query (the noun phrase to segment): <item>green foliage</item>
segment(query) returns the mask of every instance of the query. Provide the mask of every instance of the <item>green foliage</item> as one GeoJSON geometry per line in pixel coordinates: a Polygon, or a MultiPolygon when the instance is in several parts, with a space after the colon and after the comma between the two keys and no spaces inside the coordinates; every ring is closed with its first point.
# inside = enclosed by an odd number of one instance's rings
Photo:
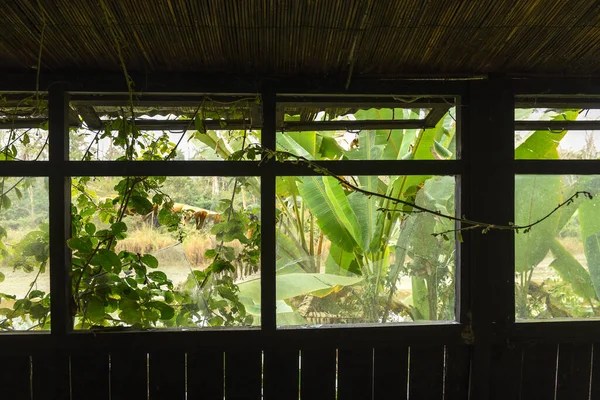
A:
{"type": "MultiPolygon", "coordinates": [[[[335,177],[311,160],[423,160],[452,159],[456,153],[453,117],[446,116],[432,129],[366,130],[356,133],[353,142],[345,145],[338,132],[288,132],[276,135],[279,152],[266,152],[255,144],[260,133],[228,130],[225,124],[217,132],[205,129],[206,118],[222,121],[228,116],[204,106],[190,123],[197,130],[186,138],[200,147],[202,159],[259,160],[285,161],[292,153],[305,159],[314,172],[325,176],[277,177],[277,320],[279,324],[307,324],[313,322],[312,311],[354,322],[379,322],[413,320],[450,320],[454,318],[455,240],[450,240],[456,224],[441,215],[454,215],[454,177],[385,175],[381,176],[335,177]]],[[[71,236],[67,244],[72,253],[73,322],[76,329],[127,327],[142,329],[169,327],[240,326],[260,323],[260,279],[245,279],[260,271],[260,181],[255,178],[237,178],[212,187],[196,187],[192,177],[131,176],[106,179],[82,177],[72,179],[71,236]],[[181,243],[191,230],[185,223],[202,207],[212,211],[216,196],[220,202],[215,211],[220,217],[202,227],[202,234],[211,238],[211,245],[200,252],[205,268],[191,270],[181,285],[166,271],[159,255],[148,250],[131,251],[124,245],[141,223],[152,225],[161,234],[181,243]],[[193,208],[175,210],[173,196],[193,208]]],[[[516,239],[517,303],[520,317],[567,315],[587,316],[596,314],[600,284],[600,228],[596,200],[589,202],[575,200],[529,231],[519,233],[516,239]],[[557,238],[566,226],[583,238],[586,263],[576,258],[557,238]],[[561,279],[532,282],[532,273],[551,254],[549,266],[561,279]]],[[[0,308],[0,329],[48,329],[50,322],[50,294],[38,287],[37,278],[47,276],[49,251],[47,193],[44,180],[3,178],[0,188],[0,260],[5,271],[22,271],[35,276],[26,294],[0,293],[0,300],[11,307],[0,308]],[[25,231],[15,239],[14,228],[25,231]]],[[[111,141],[109,159],[166,161],[182,155],[167,134],[151,134],[137,128],[131,115],[112,118],[90,142],[111,141]]],[[[526,176],[518,179],[516,194],[517,225],[537,221],[577,191],[595,187],[594,179],[526,176]]],[[[558,145],[565,133],[534,132],[516,149],[516,158],[558,158],[558,145]]],[[[16,159],[35,144],[34,135],[13,133],[1,152],[3,160],[16,159]]],[[[369,110],[354,112],[355,119],[420,118],[418,110],[369,110]]],[[[89,161],[97,156],[88,142],[73,134],[71,157],[89,161]]],[[[249,117],[232,106],[228,113],[238,119],[249,117]]],[[[578,113],[569,111],[555,117],[573,119],[578,113]]],[[[0,285],[11,278],[0,271],[0,285]]],[[[38,145],[38,154],[44,155],[44,145],[38,145]]]]}

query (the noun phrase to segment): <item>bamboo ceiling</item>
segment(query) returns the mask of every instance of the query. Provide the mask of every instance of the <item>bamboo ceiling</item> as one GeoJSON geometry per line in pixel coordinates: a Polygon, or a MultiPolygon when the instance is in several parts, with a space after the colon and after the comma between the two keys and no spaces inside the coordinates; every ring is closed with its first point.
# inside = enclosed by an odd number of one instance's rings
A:
{"type": "Polygon", "coordinates": [[[600,2],[592,0],[203,0],[11,0],[2,2],[0,17],[0,71],[31,72],[41,65],[42,71],[121,71],[121,59],[130,72],[192,71],[254,77],[265,76],[289,77],[296,76],[406,76],[423,75],[442,76],[498,73],[585,76],[600,75],[600,2]]]}

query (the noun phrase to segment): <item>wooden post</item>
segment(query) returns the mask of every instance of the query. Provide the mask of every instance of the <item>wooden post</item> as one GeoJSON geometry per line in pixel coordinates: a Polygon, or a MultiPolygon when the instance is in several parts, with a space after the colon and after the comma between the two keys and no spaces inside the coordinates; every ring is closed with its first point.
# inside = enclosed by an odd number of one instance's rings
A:
{"type": "MultiPolygon", "coordinates": [[[[493,77],[488,80],[471,82],[469,93],[461,105],[461,114],[466,121],[463,125],[461,151],[465,164],[465,170],[461,180],[463,213],[470,219],[492,222],[505,225],[514,219],[514,97],[505,80],[493,77]]],[[[503,375],[503,370],[491,365],[491,345],[505,333],[507,326],[514,321],[514,240],[512,231],[493,231],[483,234],[479,231],[471,231],[465,236],[464,262],[469,271],[470,297],[467,315],[461,315],[465,323],[471,321],[473,330],[471,338],[474,344],[471,361],[471,396],[478,399],[503,398],[500,394],[509,382],[500,383],[503,375]]]]}

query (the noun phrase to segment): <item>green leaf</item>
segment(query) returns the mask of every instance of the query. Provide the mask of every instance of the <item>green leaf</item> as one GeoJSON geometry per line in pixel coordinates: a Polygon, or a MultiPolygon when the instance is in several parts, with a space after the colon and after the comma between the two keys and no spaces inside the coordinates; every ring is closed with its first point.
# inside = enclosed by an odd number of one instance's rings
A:
{"type": "MultiPolygon", "coordinates": [[[[292,298],[301,295],[324,289],[333,289],[336,287],[343,287],[357,284],[362,281],[363,277],[346,277],[329,274],[305,273],[290,273],[276,276],[276,300],[283,300],[292,298]]],[[[250,299],[257,303],[260,303],[260,279],[256,279],[238,284],[240,298],[245,297],[250,299]]]]}
{"type": "Polygon", "coordinates": [[[581,234],[584,247],[584,251],[590,276],[594,286],[597,296],[600,297],[600,212],[600,197],[596,196],[593,200],[586,200],[581,203],[578,210],[579,214],[579,221],[581,228],[581,234]]]}
{"type": "Polygon", "coordinates": [[[104,304],[101,300],[94,296],[89,299],[86,304],[87,307],[86,316],[88,319],[95,323],[100,323],[103,321],[105,313],[104,304]]]}
{"type": "MultiPolygon", "coordinates": [[[[558,132],[552,132],[548,130],[543,130],[541,131],[536,131],[532,134],[522,143],[515,150],[515,159],[559,159],[557,149],[560,142],[563,139],[567,132],[566,130],[558,132]]],[[[552,119],[554,121],[575,120],[579,112],[577,111],[568,111],[563,114],[557,116],[552,119]]]]}
{"type": "Polygon", "coordinates": [[[175,294],[174,296],[173,292],[167,291],[165,293],[164,291],[164,296],[165,302],[169,304],[173,302],[175,299],[175,294]]]}
{"type": "Polygon", "coordinates": [[[160,311],[160,319],[164,320],[168,320],[172,319],[175,315],[175,312],[174,308],[164,303],[156,301],[152,301],[148,303],[148,306],[156,309],[160,311]]]}
{"type": "Polygon", "coordinates": [[[45,293],[43,291],[37,290],[32,290],[29,295],[28,298],[30,299],[39,298],[43,298],[45,293]]]}
{"type": "MultiPolygon", "coordinates": [[[[518,175],[515,182],[515,225],[526,225],[537,221],[546,215],[563,201],[564,197],[562,192],[561,177],[557,175],[540,176],[534,175],[518,175]]],[[[517,272],[524,272],[536,267],[547,255],[554,239],[558,232],[561,211],[558,211],[544,221],[534,227],[527,233],[520,233],[515,235],[515,266],[517,272]]]]}
{"type": "Polygon", "coordinates": [[[67,240],[67,244],[70,249],[84,253],[89,253],[93,251],[92,245],[91,244],[89,240],[85,240],[81,238],[77,237],[75,237],[67,240]]]}
{"type": "Polygon", "coordinates": [[[0,272],[0,283],[1,283],[5,280],[5,276],[4,273],[0,272]]]}
{"type": "Polygon", "coordinates": [[[317,144],[317,137],[316,132],[304,132],[300,133],[294,132],[288,132],[277,135],[277,146],[278,150],[282,150],[309,159],[314,159],[317,151],[316,142],[317,144]],[[302,142],[301,145],[298,141],[302,142]]]}
{"type": "Polygon", "coordinates": [[[22,199],[23,196],[22,193],[19,188],[15,187],[14,189],[17,197],[18,199],[22,199]]]}
{"type": "Polygon", "coordinates": [[[91,223],[86,223],[85,228],[86,233],[91,236],[92,234],[93,236],[96,231],[96,227],[93,223],[89,222],[91,223]]]}
{"type": "Polygon", "coordinates": [[[156,268],[159,266],[159,262],[158,261],[153,255],[149,254],[144,254],[141,258],[141,260],[144,264],[150,268],[156,268]]]}
{"type": "Polygon", "coordinates": [[[110,228],[113,233],[113,234],[118,235],[122,233],[127,231],[127,226],[124,222],[120,221],[113,224],[112,224],[110,228]]]}
{"type": "Polygon", "coordinates": [[[164,283],[168,280],[167,276],[164,272],[160,271],[154,271],[147,274],[149,278],[156,282],[160,284],[164,283]]]}
{"type": "Polygon", "coordinates": [[[5,194],[3,194],[0,198],[0,204],[3,209],[7,209],[10,208],[11,204],[11,201],[9,197],[5,194]]]}
{"type": "Polygon", "coordinates": [[[112,251],[105,249],[99,249],[94,258],[94,263],[98,264],[107,272],[111,271],[114,267],[121,268],[121,261],[117,254],[112,251]]]}
{"type": "Polygon", "coordinates": [[[449,159],[453,156],[452,152],[447,149],[441,144],[438,142],[434,140],[434,148],[435,152],[439,155],[440,158],[445,159],[449,159]]]}
{"type": "Polygon", "coordinates": [[[217,253],[216,249],[209,249],[205,251],[204,256],[204,257],[208,259],[213,258],[215,257],[217,253]]]}
{"type": "Polygon", "coordinates": [[[218,258],[212,262],[210,266],[211,270],[215,273],[220,273],[224,271],[228,271],[235,272],[235,268],[231,263],[231,262],[218,258]]]}
{"type": "Polygon", "coordinates": [[[346,251],[353,252],[354,250],[362,240],[360,229],[356,216],[350,205],[343,189],[333,177],[325,177],[311,176],[303,178],[303,182],[298,185],[301,196],[312,213],[316,218],[319,226],[324,233],[331,241],[346,251]]]}
{"type": "MultiPolygon", "coordinates": [[[[347,198],[356,216],[360,229],[362,241],[360,243],[363,252],[368,252],[375,235],[378,230],[378,219],[382,214],[376,209],[378,208],[376,199],[368,197],[361,193],[353,192],[347,198]]],[[[377,188],[379,180],[376,176],[361,176],[359,179],[361,184],[361,188],[373,192],[377,192],[377,188]]]]}
{"type": "Polygon", "coordinates": [[[338,246],[334,244],[332,244],[329,250],[329,255],[325,262],[325,267],[326,273],[330,273],[336,275],[345,276],[350,274],[361,275],[360,267],[357,262],[354,253],[346,252],[338,246]]]}
{"type": "Polygon", "coordinates": [[[145,197],[137,195],[132,195],[130,201],[131,205],[135,210],[136,214],[145,215],[153,211],[153,206],[152,202],[145,197]]]}
{"type": "Polygon", "coordinates": [[[575,258],[572,254],[568,251],[555,239],[554,239],[551,246],[551,250],[555,258],[550,265],[552,267],[557,271],[563,280],[571,285],[574,293],[588,300],[596,298],[596,293],[589,274],[586,270],[575,258]]]}
{"type": "MultiPolygon", "coordinates": [[[[415,144],[412,151],[413,159],[418,160],[431,160],[436,159],[431,151],[435,149],[435,144],[434,140],[436,132],[436,128],[430,128],[419,131],[415,140],[415,144]]],[[[441,121],[438,123],[441,124],[441,121]]]]}

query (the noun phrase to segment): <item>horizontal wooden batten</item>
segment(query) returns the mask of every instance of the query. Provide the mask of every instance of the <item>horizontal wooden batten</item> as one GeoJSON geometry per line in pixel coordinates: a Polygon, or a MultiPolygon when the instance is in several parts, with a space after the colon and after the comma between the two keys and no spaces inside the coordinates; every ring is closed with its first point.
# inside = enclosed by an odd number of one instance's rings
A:
{"type": "MultiPolygon", "coordinates": [[[[276,128],[281,131],[352,131],[386,129],[422,129],[434,127],[443,115],[434,112],[437,119],[393,120],[371,120],[349,121],[340,120],[332,121],[286,121],[280,124],[276,128]]],[[[196,126],[193,120],[152,120],[140,119],[135,121],[135,127],[140,130],[151,131],[179,131],[196,130],[196,126]]],[[[238,130],[259,129],[263,126],[260,121],[247,120],[202,120],[202,129],[207,130],[238,130]]],[[[34,119],[21,119],[0,123],[0,129],[20,129],[35,128],[48,121],[42,118],[34,119]]],[[[99,120],[105,127],[108,121],[99,120]]],[[[78,127],[78,124],[71,124],[70,127],[78,127]]]]}
{"type": "MultiPolygon", "coordinates": [[[[225,176],[260,176],[262,171],[267,165],[277,161],[198,161],[92,161],[67,161],[65,165],[71,176],[225,176]]],[[[313,161],[314,166],[324,168],[334,174],[341,175],[378,175],[382,176],[395,175],[459,175],[462,171],[462,165],[460,161],[433,160],[415,160],[407,161],[379,160],[345,161],[313,161]]],[[[49,165],[48,161],[0,161],[0,176],[47,176],[49,165]]],[[[287,161],[278,163],[276,167],[277,175],[283,176],[296,175],[322,175],[310,167],[287,161]]]]}
{"type": "Polygon", "coordinates": [[[58,341],[48,333],[22,333],[0,334],[0,345],[5,349],[3,355],[23,355],[42,354],[60,349],[68,354],[93,354],[98,351],[122,352],[139,351],[147,352],[160,351],[168,348],[174,352],[188,352],[204,350],[248,349],[289,348],[290,343],[301,348],[335,348],[345,345],[354,345],[362,347],[375,347],[379,345],[396,346],[440,344],[457,345],[465,344],[461,334],[465,327],[457,323],[438,324],[428,323],[410,324],[373,326],[374,325],[332,326],[316,328],[307,328],[303,327],[280,329],[274,332],[263,331],[258,328],[243,329],[163,330],[132,331],[126,330],[106,332],[96,331],[76,331],[69,334],[67,341],[58,341]]]}
{"type": "Polygon", "coordinates": [[[583,97],[600,94],[600,79],[596,78],[564,78],[560,79],[544,78],[520,78],[508,78],[506,83],[511,85],[516,95],[527,95],[527,97],[535,96],[544,97],[569,95],[574,96],[583,97]]]}
{"type": "Polygon", "coordinates": [[[279,96],[277,99],[277,104],[285,108],[320,108],[318,109],[333,108],[368,109],[368,108],[387,109],[419,109],[442,108],[449,108],[455,101],[453,97],[406,97],[402,95],[397,96],[377,97],[371,97],[363,96],[358,99],[354,96],[328,96],[309,96],[293,97],[279,96]]]}
{"type": "Polygon", "coordinates": [[[253,161],[242,161],[238,162],[226,161],[170,161],[166,162],[156,161],[86,161],[82,162],[78,161],[70,161],[66,163],[67,169],[72,176],[125,176],[129,175],[136,176],[256,176],[260,175],[260,169],[259,162],[253,161]]]}
{"type": "Polygon", "coordinates": [[[392,129],[422,129],[434,127],[437,120],[432,124],[423,118],[418,120],[364,120],[346,121],[342,120],[330,121],[316,121],[312,122],[294,121],[286,121],[276,128],[279,130],[296,132],[297,131],[352,131],[350,132],[365,130],[392,129]]]}
{"type": "MultiPolygon", "coordinates": [[[[339,161],[313,161],[312,163],[317,167],[323,168],[336,175],[378,175],[382,176],[397,175],[459,175],[462,171],[463,166],[460,161],[450,160],[408,160],[404,161],[386,160],[364,160],[360,161],[356,160],[349,161],[345,160],[339,161]]],[[[283,176],[288,175],[322,175],[307,166],[296,164],[291,161],[287,161],[277,166],[277,175],[283,176]]]]}
{"type": "Polygon", "coordinates": [[[580,175],[600,174],[600,161],[596,160],[515,160],[514,165],[516,175],[517,174],[530,174],[551,175],[555,174],[566,175],[580,175]]]}
{"type": "Polygon", "coordinates": [[[562,320],[527,321],[516,322],[508,331],[512,341],[517,342],[544,343],[571,342],[591,343],[598,340],[598,333],[600,330],[600,319],[583,320],[579,319],[560,319],[562,320]]]}
{"type": "Polygon", "coordinates": [[[534,108],[538,109],[543,108],[565,108],[588,109],[595,109],[600,108],[600,97],[563,96],[558,96],[558,95],[549,97],[543,95],[539,96],[520,96],[515,98],[515,108],[534,108]]]}
{"type": "Polygon", "coordinates": [[[573,131],[596,130],[600,129],[600,121],[561,121],[557,120],[547,121],[528,121],[520,120],[515,122],[515,130],[536,131],[541,131],[546,130],[553,132],[562,133],[562,131],[568,130],[573,131]]]}

